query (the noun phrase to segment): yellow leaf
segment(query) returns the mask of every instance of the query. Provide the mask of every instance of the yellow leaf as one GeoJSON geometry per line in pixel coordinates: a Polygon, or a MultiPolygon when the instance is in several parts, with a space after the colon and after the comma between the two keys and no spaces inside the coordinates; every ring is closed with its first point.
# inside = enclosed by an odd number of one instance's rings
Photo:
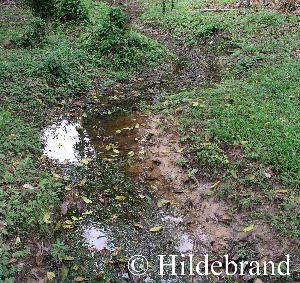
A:
{"type": "Polygon", "coordinates": [[[62,177],[58,174],[54,172],[53,172],[52,176],[56,179],[61,179],[62,177]]]}
{"type": "Polygon", "coordinates": [[[162,154],[167,155],[167,156],[170,155],[171,152],[170,149],[165,149],[167,150],[162,150],[162,154]]]}
{"type": "Polygon", "coordinates": [[[80,282],[87,281],[87,279],[83,277],[79,276],[75,278],[74,279],[75,282],[80,282]]]}
{"type": "Polygon", "coordinates": [[[89,215],[93,214],[93,211],[88,210],[84,212],[83,211],[82,215],[89,215]]]}
{"type": "Polygon", "coordinates": [[[161,226],[155,226],[157,227],[152,227],[149,231],[154,233],[158,233],[162,231],[163,227],[161,226]]]}
{"type": "Polygon", "coordinates": [[[114,198],[118,201],[124,201],[128,198],[125,196],[119,195],[121,196],[117,196],[114,198]]]}
{"type": "Polygon", "coordinates": [[[73,229],[74,227],[74,225],[65,224],[61,226],[64,228],[67,229],[73,229]]]}
{"type": "Polygon", "coordinates": [[[128,154],[130,157],[134,156],[134,152],[133,151],[129,151],[128,154]]]}
{"type": "Polygon", "coordinates": [[[71,187],[67,186],[65,188],[66,191],[71,191],[73,189],[71,187]]]}
{"type": "Polygon", "coordinates": [[[47,272],[47,278],[50,282],[51,281],[55,278],[55,273],[53,272],[47,272]]]}
{"type": "Polygon", "coordinates": [[[77,184],[81,187],[85,185],[87,181],[86,177],[85,177],[77,184]]]}
{"type": "Polygon", "coordinates": [[[214,183],[210,188],[211,189],[213,189],[217,187],[220,183],[220,181],[218,181],[214,183]]]}
{"type": "Polygon", "coordinates": [[[123,256],[124,257],[118,257],[117,260],[122,263],[127,263],[129,259],[127,257],[123,256]]]}
{"type": "Polygon", "coordinates": [[[115,154],[119,154],[121,152],[119,150],[115,149],[113,149],[113,151],[115,154]]]}
{"type": "Polygon", "coordinates": [[[51,217],[49,212],[46,212],[43,217],[43,219],[44,223],[49,224],[51,223],[50,217],[51,217]]]}
{"type": "Polygon", "coordinates": [[[82,200],[86,203],[88,204],[92,203],[92,200],[91,200],[84,196],[82,196],[82,200]]]}
{"type": "Polygon", "coordinates": [[[287,193],[290,191],[286,189],[278,189],[274,191],[276,192],[274,193],[287,193]]]}
{"type": "Polygon", "coordinates": [[[248,233],[246,232],[251,232],[254,228],[254,224],[250,224],[250,225],[245,226],[242,231],[243,232],[248,233]]]}
{"type": "Polygon", "coordinates": [[[139,229],[143,229],[145,227],[143,225],[139,223],[135,223],[134,226],[134,227],[139,229]]]}
{"type": "Polygon", "coordinates": [[[158,200],[157,206],[159,207],[157,208],[160,208],[164,206],[165,205],[170,204],[170,200],[163,199],[159,199],[161,200],[158,200]]]}
{"type": "Polygon", "coordinates": [[[199,104],[199,102],[195,101],[196,102],[192,102],[192,105],[193,107],[197,107],[199,104]]]}
{"type": "Polygon", "coordinates": [[[119,134],[121,133],[121,130],[116,130],[116,133],[119,134]]]}
{"type": "Polygon", "coordinates": [[[70,256],[65,256],[64,259],[66,261],[70,261],[74,260],[74,257],[70,256]]]}
{"type": "Polygon", "coordinates": [[[141,126],[137,123],[136,125],[135,125],[136,130],[137,129],[141,126]]]}
{"type": "Polygon", "coordinates": [[[91,158],[85,158],[81,160],[80,163],[85,164],[83,165],[87,165],[93,160],[91,158]]]}

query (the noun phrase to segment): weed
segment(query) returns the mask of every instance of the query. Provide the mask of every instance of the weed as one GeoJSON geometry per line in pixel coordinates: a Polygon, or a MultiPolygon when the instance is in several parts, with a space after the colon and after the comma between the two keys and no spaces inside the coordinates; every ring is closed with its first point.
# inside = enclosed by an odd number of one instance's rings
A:
{"type": "Polygon", "coordinates": [[[78,22],[88,20],[88,11],[87,7],[83,4],[81,0],[57,0],[55,3],[55,8],[56,12],[55,15],[57,19],[63,22],[78,22]]]}
{"type": "Polygon", "coordinates": [[[271,195],[273,182],[280,182],[291,190],[295,195],[276,205],[279,211],[276,215],[271,211],[267,218],[272,218],[274,226],[282,233],[295,237],[299,237],[299,214],[296,210],[295,196],[299,193],[300,176],[299,149],[299,108],[297,102],[299,98],[299,58],[291,56],[299,45],[299,19],[294,16],[288,16],[272,11],[262,11],[247,13],[242,16],[237,12],[211,13],[198,13],[192,8],[196,5],[204,6],[203,1],[184,0],[166,15],[162,14],[156,2],[149,5],[148,10],[141,16],[146,22],[157,24],[178,36],[184,36],[191,43],[197,46],[203,37],[211,40],[210,50],[224,51],[227,64],[223,79],[219,84],[205,89],[181,92],[168,97],[160,106],[166,114],[173,113],[179,103],[202,99],[206,107],[191,107],[188,103],[180,115],[179,123],[182,139],[190,145],[186,148],[193,154],[193,159],[203,168],[208,169],[210,177],[221,172],[225,174],[217,193],[245,211],[274,201],[271,195]],[[222,149],[224,144],[240,148],[239,158],[232,160],[230,153],[222,149]],[[261,172],[262,168],[271,167],[276,176],[263,179],[261,172]]]}
{"type": "Polygon", "coordinates": [[[56,261],[61,262],[66,256],[68,251],[68,247],[62,242],[58,238],[54,244],[52,244],[51,251],[51,255],[56,261]]]}
{"type": "Polygon", "coordinates": [[[87,41],[88,49],[99,54],[103,66],[117,70],[127,69],[129,70],[136,69],[141,62],[149,66],[153,65],[166,58],[170,54],[156,42],[132,31],[126,24],[126,18],[123,12],[120,8],[109,8],[107,15],[100,24],[97,25],[91,33],[87,41]]]}
{"type": "Polygon", "coordinates": [[[34,18],[33,18],[28,26],[27,30],[25,32],[21,37],[16,39],[16,44],[20,47],[34,47],[41,43],[45,36],[46,32],[46,23],[42,18],[36,17],[34,18]]]}

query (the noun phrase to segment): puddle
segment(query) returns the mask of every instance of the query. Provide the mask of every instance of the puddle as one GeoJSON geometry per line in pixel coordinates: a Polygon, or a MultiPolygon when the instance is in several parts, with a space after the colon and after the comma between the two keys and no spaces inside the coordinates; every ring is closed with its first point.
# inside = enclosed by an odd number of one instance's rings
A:
{"type": "Polygon", "coordinates": [[[178,244],[176,248],[177,251],[181,253],[185,253],[192,252],[194,249],[194,242],[188,234],[183,233],[183,234],[180,235],[178,244]]]}
{"type": "Polygon", "coordinates": [[[49,158],[57,161],[61,163],[73,162],[77,162],[84,158],[88,156],[94,155],[94,151],[90,144],[90,141],[85,132],[82,128],[80,124],[75,122],[71,122],[66,119],[60,121],[51,125],[45,129],[42,133],[42,140],[44,143],[44,154],[49,158]]]}
{"type": "Polygon", "coordinates": [[[84,238],[86,243],[88,244],[89,248],[94,249],[98,251],[104,250],[104,249],[108,250],[112,250],[112,246],[110,244],[109,246],[108,236],[107,232],[105,230],[101,229],[91,226],[84,228],[83,235],[84,238]]]}
{"type": "Polygon", "coordinates": [[[88,117],[83,120],[83,125],[89,137],[91,144],[97,153],[102,156],[108,158],[112,157],[125,156],[131,151],[135,152],[139,146],[138,141],[139,134],[139,129],[144,125],[145,121],[145,117],[141,115],[134,113],[135,114],[122,115],[114,118],[98,116],[96,114],[92,115],[88,115],[88,117]]]}
{"type": "MultiPolygon", "coordinates": [[[[103,168],[93,167],[100,160],[110,164],[117,163],[121,160],[126,160],[130,157],[137,158],[142,156],[142,145],[149,143],[153,152],[154,146],[153,141],[156,137],[155,133],[149,132],[145,133],[146,126],[149,122],[147,117],[137,111],[142,98],[151,97],[153,104],[164,95],[164,89],[168,89],[169,78],[165,79],[159,77],[158,82],[151,84],[146,80],[136,80],[127,85],[115,84],[108,88],[101,91],[101,95],[96,95],[97,106],[77,119],[61,119],[44,129],[42,133],[42,139],[44,146],[44,153],[48,158],[58,161],[67,165],[76,163],[85,158],[92,158],[97,162],[91,162],[86,168],[85,174],[79,178],[93,185],[85,187],[89,189],[94,188],[93,199],[98,199],[102,209],[94,205],[97,214],[92,220],[96,225],[82,225],[80,234],[83,240],[90,250],[99,251],[103,250],[112,253],[120,247],[122,255],[142,254],[153,259],[159,254],[185,253],[194,252],[194,240],[190,235],[184,232],[184,220],[182,216],[174,213],[169,214],[173,208],[168,209],[168,214],[157,209],[157,198],[159,193],[154,197],[150,188],[152,184],[145,176],[150,167],[145,168],[145,163],[124,167],[125,171],[131,178],[129,182],[139,184],[130,188],[131,192],[125,190],[133,184],[118,187],[118,184],[110,188],[110,184],[115,184],[109,178],[110,172],[101,174],[103,168]],[[163,226],[162,233],[151,233],[151,228],[159,227],[163,226]],[[106,184],[99,189],[103,179],[106,184]],[[119,194],[119,203],[117,199],[114,194],[119,194]],[[109,229],[98,228],[105,226],[109,229]],[[120,202],[120,197],[124,198],[120,202]]],[[[159,166],[167,169],[170,174],[170,179],[178,180],[179,172],[173,172],[169,163],[164,162],[159,166]]],[[[162,180],[158,174],[156,179],[160,181],[158,187],[170,184],[169,180],[162,180]]],[[[170,87],[181,89],[182,85],[175,82],[170,87]]],[[[182,67],[178,65],[173,72],[178,73],[182,67]]],[[[170,191],[170,200],[175,199],[174,193],[170,191]]],[[[166,156],[168,155],[167,147],[162,145],[166,156]]],[[[153,273],[146,280],[153,282],[153,273]]],[[[159,282],[174,282],[163,279],[159,282]]],[[[73,196],[71,191],[69,197],[72,201],[73,196]]],[[[153,168],[158,167],[159,165],[154,163],[153,168]]],[[[176,155],[174,161],[180,157],[176,155]]]]}

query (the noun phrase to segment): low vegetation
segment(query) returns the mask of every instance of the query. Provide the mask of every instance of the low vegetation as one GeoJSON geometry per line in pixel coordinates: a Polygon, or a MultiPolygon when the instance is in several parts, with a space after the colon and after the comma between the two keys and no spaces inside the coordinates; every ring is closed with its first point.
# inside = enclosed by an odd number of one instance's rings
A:
{"type": "MultiPolygon", "coordinates": [[[[142,65],[154,66],[168,57],[168,52],[157,43],[134,32],[125,23],[125,16],[120,9],[110,8],[100,3],[60,0],[62,1],[28,1],[29,6],[8,6],[0,4],[1,15],[5,20],[0,22],[0,91],[1,95],[0,120],[0,181],[1,185],[0,198],[0,282],[21,282],[17,276],[30,272],[30,260],[36,257],[37,265],[40,257],[46,257],[49,270],[48,279],[59,272],[59,282],[65,281],[67,267],[62,264],[62,258],[71,254],[68,244],[72,246],[77,239],[73,239],[71,232],[67,241],[62,239],[60,221],[60,205],[62,201],[67,181],[61,178],[57,170],[42,157],[42,148],[40,138],[40,131],[44,125],[50,122],[55,112],[66,105],[66,101],[84,97],[93,86],[92,81],[97,75],[108,76],[116,72],[128,77],[142,65]],[[44,255],[43,243],[52,249],[44,255]],[[112,37],[108,37],[106,33],[109,29],[113,29],[112,37]],[[123,47],[120,51],[119,44],[123,47]]],[[[76,248],[78,258],[83,260],[89,257],[76,248]]],[[[79,268],[72,270],[73,276],[79,276],[83,271],[79,268]]]]}
{"type": "Polygon", "coordinates": [[[166,113],[178,113],[182,140],[187,143],[189,151],[193,154],[196,167],[207,168],[207,176],[222,181],[216,191],[221,197],[231,200],[237,209],[261,210],[263,218],[271,222],[281,233],[294,237],[300,237],[299,190],[300,181],[299,142],[299,79],[300,70],[299,43],[299,17],[268,10],[244,10],[204,13],[199,12],[203,1],[191,1],[187,0],[177,3],[174,8],[163,15],[160,2],[152,3],[142,18],[150,24],[159,24],[162,29],[169,30],[175,35],[184,37],[187,43],[194,46],[204,43],[209,44],[209,51],[218,53],[225,64],[222,82],[204,89],[182,92],[169,96],[161,106],[166,113]],[[273,209],[266,211],[265,207],[271,205],[273,209]]]}

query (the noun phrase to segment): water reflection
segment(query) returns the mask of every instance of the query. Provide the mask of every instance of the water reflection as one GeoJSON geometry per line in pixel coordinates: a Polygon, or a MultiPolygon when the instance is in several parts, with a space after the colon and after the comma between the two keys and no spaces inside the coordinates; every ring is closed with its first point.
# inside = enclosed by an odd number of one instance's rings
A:
{"type": "Polygon", "coordinates": [[[94,155],[94,151],[89,143],[89,139],[79,123],[73,123],[65,119],[51,125],[43,130],[42,134],[42,138],[44,145],[44,154],[50,158],[58,161],[62,163],[65,162],[77,162],[86,157],[92,155],[94,155]]]}
{"type": "Polygon", "coordinates": [[[90,248],[100,251],[104,249],[111,250],[111,248],[109,245],[107,232],[105,230],[101,229],[91,226],[87,227],[86,227],[83,232],[83,236],[86,242],[90,248]]]}

